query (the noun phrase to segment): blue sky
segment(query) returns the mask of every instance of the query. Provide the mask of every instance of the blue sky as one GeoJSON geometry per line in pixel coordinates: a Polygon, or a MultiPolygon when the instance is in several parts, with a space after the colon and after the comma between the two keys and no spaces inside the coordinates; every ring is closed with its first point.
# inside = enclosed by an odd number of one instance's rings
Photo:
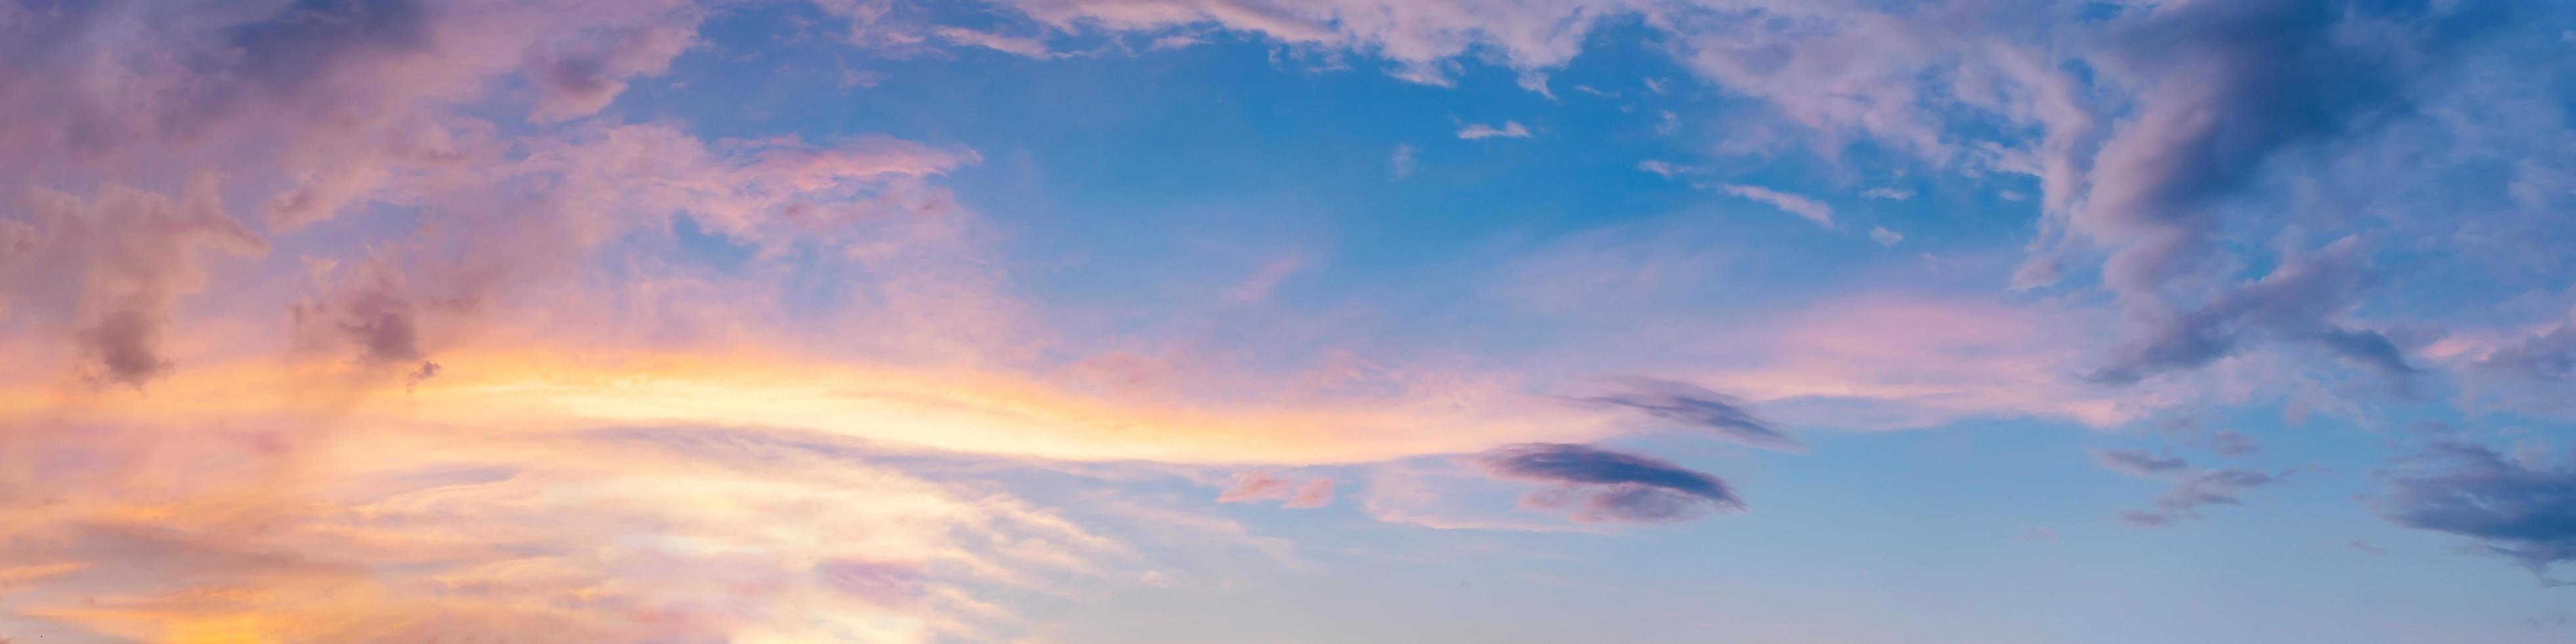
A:
{"type": "Polygon", "coordinates": [[[0,3],[0,268],[0,515],[0,619],[7,642],[444,641],[532,636],[594,642],[1548,642],[1662,639],[1762,642],[2562,642],[2574,635],[2576,306],[2576,15],[2546,3],[2293,0],[1778,2],[1759,0],[813,0],[253,0],[0,3]]]}

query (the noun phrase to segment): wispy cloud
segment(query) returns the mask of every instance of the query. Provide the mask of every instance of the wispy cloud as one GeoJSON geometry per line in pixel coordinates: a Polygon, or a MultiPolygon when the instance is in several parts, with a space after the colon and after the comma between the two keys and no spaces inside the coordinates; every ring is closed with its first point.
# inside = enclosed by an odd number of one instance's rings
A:
{"type": "Polygon", "coordinates": [[[1834,227],[1832,210],[1828,205],[1807,197],[1777,191],[1757,186],[1733,184],[1722,184],[1717,187],[1728,194],[1764,203],[1780,210],[1794,214],[1827,228],[1834,227]]]}
{"type": "Polygon", "coordinates": [[[1470,123],[1463,126],[1457,133],[1458,138],[1469,140],[1483,139],[1492,137],[1513,138],[1528,138],[1532,133],[1521,124],[1515,121],[1506,121],[1502,126],[1498,127],[1481,123],[1470,123]]]}
{"type": "Polygon", "coordinates": [[[1633,377],[1616,380],[1617,388],[1614,392],[1576,398],[1590,404],[1638,411],[1657,419],[1712,432],[1723,439],[1752,446],[1772,449],[1795,450],[1803,448],[1799,441],[1756,418],[1743,400],[1688,383],[1650,378],[1633,377]]]}
{"type": "Polygon", "coordinates": [[[1394,148],[1389,157],[1388,164],[1390,178],[1394,180],[1401,180],[1410,176],[1415,172],[1418,164],[1418,149],[1411,145],[1399,145],[1394,148]]]}

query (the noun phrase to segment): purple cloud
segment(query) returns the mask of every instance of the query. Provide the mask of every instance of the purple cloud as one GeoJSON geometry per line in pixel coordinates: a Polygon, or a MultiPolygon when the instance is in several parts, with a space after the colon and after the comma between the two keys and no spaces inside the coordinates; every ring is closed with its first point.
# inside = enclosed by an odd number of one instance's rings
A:
{"type": "Polygon", "coordinates": [[[2246,490],[2282,482],[2282,478],[2259,471],[2234,469],[2223,469],[2195,473],[2178,480],[2156,502],[2152,509],[2127,511],[2121,515],[2123,521],[2135,527],[2156,527],[2203,518],[2198,509],[2209,505],[2242,505],[2237,495],[2246,490]]]}
{"type": "Polygon", "coordinates": [[[1473,462],[1495,477],[1549,484],[1553,486],[1523,498],[1524,506],[1552,509],[1572,509],[1576,521],[1635,523],[1669,522],[1693,518],[1709,510],[1742,511],[1745,506],[1720,479],[1663,460],[1577,444],[1529,443],[1506,446],[1474,456],[1473,462]]]}
{"type": "Polygon", "coordinates": [[[2151,476],[2186,469],[2189,464],[2186,460],[2178,457],[2162,458],[2154,456],[2142,450],[2132,449],[2122,449],[2100,450],[2091,451],[2095,459],[2107,468],[2133,476],[2151,476]]]}
{"type": "Polygon", "coordinates": [[[2357,238],[2345,237],[2314,252],[2287,257],[2266,277],[2230,288],[2198,308],[2152,320],[2144,336],[2120,347],[2110,363],[2088,374],[2087,379],[2103,384],[2128,385],[2161,373],[2196,368],[2229,356],[2253,338],[2308,342],[2397,379],[2415,373],[2395,344],[2377,331],[2349,327],[2336,321],[2368,279],[2362,265],[2367,255],[2357,238]]]}
{"type": "Polygon", "coordinates": [[[1649,378],[1626,378],[1618,380],[1624,390],[1616,393],[1580,398],[1585,403],[1636,410],[1658,419],[1714,431],[1719,437],[1746,445],[1778,450],[1797,450],[1803,446],[1798,440],[1764,423],[1745,408],[1746,401],[1689,383],[1649,378]]]}
{"type": "Polygon", "coordinates": [[[2520,564],[2551,585],[2563,583],[2546,576],[2552,564],[2576,558],[2576,463],[2549,464],[2507,456],[2479,444],[2442,440],[2400,460],[2404,469],[2387,479],[2383,497],[2373,504],[2384,518],[2397,525],[2464,536],[2475,540],[2474,551],[2504,557],[2520,564]]]}

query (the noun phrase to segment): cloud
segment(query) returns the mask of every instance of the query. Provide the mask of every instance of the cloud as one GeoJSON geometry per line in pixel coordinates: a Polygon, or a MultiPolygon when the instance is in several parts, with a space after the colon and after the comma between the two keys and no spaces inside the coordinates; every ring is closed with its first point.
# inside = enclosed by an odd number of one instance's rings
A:
{"type": "MultiPolygon", "coordinates": [[[[1041,41],[1033,38],[1011,36],[954,27],[937,27],[932,33],[941,39],[951,43],[978,47],[1031,58],[1051,58],[1059,55],[1041,41]]],[[[1158,40],[1156,47],[1162,46],[1158,40]]]]}
{"type": "Polygon", "coordinates": [[[2120,517],[2124,522],[2137,527],[2155,527],[2171,525],[2182,521],[2203,519],[2199,508],[2211,505],[2242,505],[2237,496],[2247,490],[2282,482],[2281,478],[2264,472],[2231,468],[2193,472],[2183,475],[2164,493],[2158,498],[2153,509],[2125,511],[2120,517]]]}
{"type": "Polygon", "coordinates": [[[1500,128],[1480,123],[1465,124],[1457,133],[1459,139],[1474,140],[1492,137],[1515,138],[1527,138],[1532,134],[1522,125],[1514,121],[1507,121],[1500,128]]]}
{"type": "Polygon", "coordinates": [[[1671,178],[1684,175],[1706,173],[1708,169],[1697,166],[1677,164],[1659,160],[1645,160],[1637,163],[1635,167],[1639,170],[1667,178],[1671,178]]]}
{"type": "Polygon", "coordinates": [[[2115,75],[2138,84],[2136,110],[2100,145],[2080,207],[2070,210],[2071,229],[2115,250],[2103,270],[2103,281],[2135,300],[2155,299],[2168,280],[2186,276],[2185,267],[2209,254],[2219,201],[2245,191],[2273,158],[2303,145],[2352,137],[2378,126],[2403,109],[2414,85],[2440,67],[2494,12],[2436,10],[2421,4],[2365,5],[2299,0],[2164,5],[2118,27],[2102,64],[2115,75]],[[2350,30],[2383,23],[2415,22],[2389,40],[2348,38],[2350,30]]]}
{"type": "Polygon", "coordinates": [[[1280,507],[1295,509],[1305,509],[1323,507],[1331,503],[1334,489],[1333,479],[1314,479],[1298,489],[1297,493],[1280,507]]]}
{"type": "Polygon", "coordinates": [[[2399,460],[2400,468],[2385,476],[2383,493],[2371,504],[2385,520],[2404,527],[2447,533],[2471,539],[2475,552],[2507,558],[2530,570],[2546,584],[2561,584],[2548,574],[2552,565],[2576,558],[2576,466],[2533,458],[2510,457],[2475,443],[2441,440],[2399,460]]]}
{"type": "Polygon", "coordinates": [[[1776,191],[1756,186],[1729,184],[1721,184],[1718,189],[1729,194],[1764,203],[1780,210],[1794,214],[1828,228],[1834,227],[1831,207],[1806,197],[1776,191]]]}
{"type": "Polygon", "coordinates": [[[2576,412],[2576,403],[2564,394],[2576,385],[2576,315],[2521,330],[2515,337],[2476,348],[2459,370],[2462,379],[2475,397],[2498,401],[2518,409],[2542,413],[2561,414],[2576,412]]]}
{"type": "Polygon", "coordinates": [[[584,641],[642,641],[668,637],[822,639],[849,637],[898,642],[1009,638],[1019,625],[987,603],[1005,592],[1043,592],[1109,578],[1132,555],[1126,545],[1074,526],[1065,516],[989,489],[941,482],[893,467],[875,451],[740,432],[538,432],[400,423],[373,424],[366,432],[313,433],[318,416],[278,424],[138,425],[85,417],[82,432],[37,432],[11,418],[11,464],[47,474],[25,487],[48,502],[0,501],[14,520],[0,535],[0,570],[47,570],[41,583],[12,585],[11,632],[66,640],[177,641],[206,636],[325,641],[408,641],[513,637],[536,631],[584,641]]]}
{"type": "Polygon", "coordinates": [[[1630,2],[1523,3],[1502,5],[1448,1],[1422,3],[1379,0],[1334,0],[1322,2],[1278,2],[1271,0],[1046,0],[1009,3],[1040,23],[1065,31],[1092,29],[1147,32],[1205,24],[1262,36],[1308,51],[1360,51],[1391,64],[1387,73],[1409,81],[1444,86],[1451,84],[1456,68],[1451,60],[1474,51],[1489,51],[1500,64],[1517,72],[1522,88],[1543,93],[1547,72],[1565,64],[1580,52],[1585,35],[1603,18],[1628,11],[1630,2]]]}
{"type": "Polygon", "coordinates": [[[2086,377],[2105,384],[2131,384],[2162,373],[2199,367],[2233,354],[2252,338],[2307,343],[2371,368],[2391,378],[2401,380],[2415,371],[2395,344],[2379,332],[2350,326],[2335,320],[2352,306],[2352,295],[2368,283],[2362,265],[2366,256],[2358,237],[2345,237],[2313,252],[2289,255],[2264,277],[2229,288],[2198,308],[2150,321],[2146,333],[2121,347],[2111,361],[2086,377]]]}
{"type": "Polygon", "coordinates": [[[106,185],[95,200],[42,188],[31,188],[22,204],[31,221],[0,220],[0,303],[16,314],[39,314],[72,329],[68,340],[82,356],[84,376],[98,383],[139,387],[168,374],[173,364],[165,346],[176,299],[203,287],[206,280],[201,264],[214,252],[238,255],[264,254],[268,243],[222,210],[216,180],[210,175],[199,175],[179,198],[118,185],[106,185]]]}
{"type": "Polygon", "coordinates": [[[476,119],[450,113],[453,107],[486,96],[502,76],[516,77],[533,89],[528,118],[550,123],[588,114],[608,104],[633,76],[657,74],[690,45],[703,9],[681,0],[649,0],[604,7],[559,0],[506,0],[465,6],[399,0],[344,2],[310,0],[245,7],[198,3],[157,6],[150,12],[119,12],[100,7],[30,13],[1,26],[12,48],[0,64],[15,81],[0,90],[0,108],[13,116],[0,132],[0,169],[38,181],[107,172],[133,183],[176,167],[271,170],[290,181],[270,202],[268,223],[287,230],[330,217],[407,173],[454,171],[458,140],[434,134],[475,128],[476,119]],[[38,36],[84,33],[80,38],[38,36]]]}
{"type": "Polygon", "coordinates": [[[1799,441],[1761,421],[1750,412],[1745,401],[1689,383],[1651,378],[1631,377],[1618,380],[1619,392],[1580,397],[1575,400],[1600,406],[1638,411],[1660,420],[1714,432],[1718,437],[1745,445],[1780,450],[1797,450],[1803,448],[1799,441]]]}
{"type": "Polygon", "coordinates": [[[663,75],[671,61],[695,43],[695,25],[651,24],[579,34],[533,47],[524,65],[524,75],[543,92],[529,115],[531,121],[554,122],[596,113],[608,105],[628,87],[625,78],[663,75]]]}
{"type": "Polygon", "coordinates": [[[2102,323],[2092,318],[2038,306],[2015,306],[1972,299],[1940,299],[1907,295],[1865,294],[1837,297],[1789,309],[1725,329],[1723,346],[1703,347],[1686,344],[1661,348],[1658,352],[1699,351],[1687,379],[1758,403],[1772,419],[1796,426],[1890,429],[1925,427],[1970,417],[2048,417],[2101,426],[2119,425],[2163,404],[2156,398],[2119,396],[2066,375],[2095,339],[2081,333],[2102,323]]]}
{"type": "Polygon", "coordinates": [[[1890,187],[1881,187],[1871,189],[1863,193],[1863,198],[1903,201],[1911,198],[1914,194],[1912,190],[1890,187]]]}
{"type": "Polygon", "coordinates": [[[389,263],[380,259],[368,262],[344,284],[331,285],[333,292],[324,299],[298,303],[291,311],[300,335],[322,335],[331,338],[322,341],[354,345],[360,361],[374,365],[420,362],[427,357],[421,345],[418,303],[403,275],[389,263]]]}
{"type": "Polygon", "coordinates": [[[1472,460],[1492,476],[1550,485],[1523,498],[1524,506],[1545,509],[1570,509],[1576,522],[1648,523],[1687,520],[1710,510],[1730,512],[1742,511],[1745,505],[1717,478],[1657,459],[1577,444],[1530,443],[1507,446],[1476,455],[1472,460]]]}
{"type": "Polygon", "coordinates": [[[1418,149],[1411,145],[1397,145],[1389,156],[1388,166],[1391,180],[1400,180],[1412,175],[1418,166],[1418,149]]]}
{"type": "MultiPolygon", "coordinates": [[[[915,449],[1076,461],[1140,460],[1285,466],[1354,463],[1473,451],[1506,442],[1596,440],[1621,433],[1616,419],[1601,410],[1577,408],[1551,396],[1524,392],[1516,379],[1438,370],[1418,377],[1338,379],[1315,384],[1272,375],[1208,369],[1134,383],[1076,381],[1071,371],[1034,374],[1010,370],[911,366],[798,343],[759,348],[754,336],[733,336],[722,349],[657,350],[595,339],[558,346],[458,343],[439,350],[437,376],[417,383],[408,396],[367,396],[330,405],[349,418],[539,428],[673,425],[788,428],[915,449]]],[[[213,414],[284,414],[325,402],[297,393],[307,365],[263,355],[173,372],[156,384],[150,401],[120,399],[104,413],[141,422],[177,422],[213,414]]],[[[338,387],[391,394],[403,384],[391,374],[338,387]]],[[[30,399],[36,390],[24,384],[0,390],[0,401],[30,399]]],[[[0,407],[0,412],[26,414],[42,407],[0,407]]]]}
{"type": "Polygon", "coordinates": [[[1229,485],[1216,499],[1218,503],[1246,503],[1272,501],[1284,501],[1279,507],[1294,509],[1308,509],[1322,507],[1331,503],[1334,487],[1333,479],[1326,478],[1310,479],[1301,485],[1296,480],[1277,476],[1273,470],[1248,470],[1235,475],[1229,485]]]}
{"type": "Polygon", "coordinates": [[[2096,449],[2091,451],[2096,460],[2106,467],[2124,474],[2135,476],[2151,476],[2186,469],[2190,463],[2180,458],[2158,458],[2142,450],[2130,449],[2120,449],[2104,450],[2096,449]]]}
{"type": "Polygon", "coordinates": [[[1892,246],[1903,240],[1904,236],[1882,227],[1873,227],[1869,233],[1869,237],[1874,241],[1884,246],[1892,246]]]}

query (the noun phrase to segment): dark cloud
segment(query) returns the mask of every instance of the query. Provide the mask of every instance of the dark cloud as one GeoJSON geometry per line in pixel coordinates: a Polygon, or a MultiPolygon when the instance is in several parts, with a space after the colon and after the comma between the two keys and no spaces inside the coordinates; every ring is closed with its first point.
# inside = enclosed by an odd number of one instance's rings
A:
{"type": "Polygon", "coordinates": [[[1720,437],[1751,446],[1783,450],[1794,450],[1803,447],[1798,440],[1764,423],[1747,410],[1745,401],[1689,383],[1649,378],[1625,378],[1617,380],[1622,392],[1579,398],[1586,403],[1637,410],[1661,420],[1712,430],[1720,437]]]}
{"type": "Polygon", "coordinates": [[[2132,476],[2149,476],[2186,469],[2190,464],[2183,458],[2159,458],[2142,450],[2132,449],[2122,449],[2100,450],[2091,451],[2096,460],[2106,467],[2132,476]]]}
{"type": "Polygon", "coordinates": [[[2383,497],[2373,504],[2385,519],[2405,527],[2450,533],[2474,539],[2474,551],[2512,559],[2552,585],[2559,583],[2547,575],[2554,563],[2576,558],[2576,465],[2542,463],[2535,459],[2513,458],[2475,443],[2442,440],[2400,460],[2402,468],[2388,477],[2383,497]]]}
{"type": "Polygon", "coordinates": [[[2346,327],[2334,319],[2352,306],[2353,296],[2368,283],[2363,266],[2367,253],[2356,237],[2346,237],[2313,252],[2288,256],[2264,278],[2232,287],[2198,308],[2151,321],[2146,335],[2119,348],[2110,363],[2087,375],[2088,380],[2108,384],[2131,384],[2161,373],[2196,368],[2232,354],[2250,340],[2260,338],[2310,343],[2396,379],[2415,373],[2392,342],[2379,332],[2346,327]]]}
{"type": "Polygon", "coordinates": [[[2203,519],[2198,508],[2210,505],[2242,505],[2237,495],[2246,490],[2282,482],[2282,478],[2259,471],[2234,469],[2221,469],[2193,473],[2177,480],[2157,501],[2152,509],[2127,511],[2121,515],[2123,521],[2136,527],[2154,527],[2174,524],[2182,521],[2203,519]]]}
{"type": "Polygon", "coordinates": [[[228,64],[224,71],[262,84],[290,89],[317,80],[337,65],[355,59],[428,47],[431,27],[427,12],[418,0],[300,0],[261,21],[233,26],[225,30],[231,56],[220,61],[228,64]]]}
{"type": "Polygon", "coordinates": [[[1741,511],[1745,506],[1720,479],[1658,459],[1576,444],[1532,443],[1511,445],[1477,455],[1474,462],[1495,477],[1549,484],[1553,486],[1524,498],[1525,506],[1573,510],[1577,521],[1646,523],[1674,521],[1695,517],[1708,510],[1741,511]]]}
{"type": "Polygon", "coordinates": [[[2273,158],[2300,146],[2349,138],[2371,130],[2404,112],[2414,87],[2438,72],[2459,50],[2497,21],[2495,3],[2469,3],[2457,9],[2430,2],[2353,2],[2333,0],[2239,0],[2162,6],[2117,29],[2111,46],[2095,62],[2109,72],[2144,82],[2134,113],[2093,157],[2091,186],[2074,225],[2120,248],[2104,268],[2104,281],[2127,295],[2150,298],[2208,249],[2220,228],[2212,212],[2219,201],[2245,192],[2273,158]],[[2356,30],[2371,30],[2377,37],[2353,37],[2356,30]]]}

